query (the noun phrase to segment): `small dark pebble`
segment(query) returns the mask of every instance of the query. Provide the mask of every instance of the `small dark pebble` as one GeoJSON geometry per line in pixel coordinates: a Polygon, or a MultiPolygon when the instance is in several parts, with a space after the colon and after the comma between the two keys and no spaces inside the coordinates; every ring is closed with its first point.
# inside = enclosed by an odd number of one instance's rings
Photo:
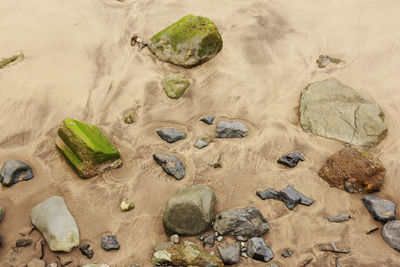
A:
{"type": "Polygon", "coordinates": [[[203,246],[206,246],[213,247],[215,242],[215,236],[216,235],[213,234],[209,235],[205,237],[203,242],[203,246]]]}
{"type": "Polygon", "coordinates": [[[203,121],[205,123],[209,125],[213,124],[215,117],[213,114],[212,116],[204,117],[200,120],[203,121]]]}
{"type": "Polygon", "coordinates": [[[287,258],[292,256],[292,252],[289,248],[287,249],[281,254],[283,256],[281,257],[287,258]]]}
{"type": "Polygon", "coordinates": [[[303,161],[306,159],[298,152],[294,152],[292,153],[291,153],[281,157],[282,158],[278,159],[277,163],[293,168],[294,167],[296,167],[299,161],[303,161]]]}
{"type": "Polygon", "coordinates": [[[90,244],[82,244],[79,248],[80,252],[81,250],[82,255],[86,256],[88,259],[92,259],[94,255],[94,253],[92,249],[90,249],[90,244]]]}
{"type": "Polygon", "coordinates": [[[352,184],[348,182],[345,182],[344,185],[345,190],[351,194],[355,193],[354,192],[354,188],[352,184]]]}
{"type": "Polygon", "coordinates": [[[114,235],[107,235],[102,237],[101,245],[103,249],[108,251],[109,250],[116,250],[120,249],[120,244],[119,244],[116,236],[114,235]]]}
{"type": "Polygon", "coordinates": [[[33,243],[32,239],[20,239],[16,241],[16,247],[27,247],[29,246],[33,243]]]}

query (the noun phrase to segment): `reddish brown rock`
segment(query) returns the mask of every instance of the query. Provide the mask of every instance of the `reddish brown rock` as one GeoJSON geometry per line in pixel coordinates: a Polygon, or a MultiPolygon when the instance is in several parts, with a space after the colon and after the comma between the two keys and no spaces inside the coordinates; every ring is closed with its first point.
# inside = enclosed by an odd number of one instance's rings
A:
{"type": "Polygon", "coordinates": [[[368,152],[359,150],[354,148],[344,148],[327,159],[326,163],[322,166],[318,173],[318,175],[332,186],[344,189],[346,183],[352,185],[355,193],[361,193],[378,191],[383,182],[386,171],[381,162],[368,152]]]}

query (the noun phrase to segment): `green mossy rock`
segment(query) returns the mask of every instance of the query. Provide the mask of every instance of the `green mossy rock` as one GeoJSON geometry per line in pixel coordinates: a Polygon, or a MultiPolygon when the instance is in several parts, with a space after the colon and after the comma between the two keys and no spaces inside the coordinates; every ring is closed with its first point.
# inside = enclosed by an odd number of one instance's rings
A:
{"type": "Polygon", "coordinates": [[[120,153],[102,133],[96,126],[78,121],[73,119],[67,119],[63,121],[61,126],[58,131],[59,138],[56,143],[57,146],[68,162],[71,166],[81,178],[88,178],[101,173],[108,169],[121,167],[122,163],[120,153]]]}
{"type": "Polygon", "coordinates": [[[205,17],[191,15],[187,15],[175,23],[153,36],[149,45],[149,47],[152,52],[159,60],[171,63],[182,67],[189,68],[199,65],[209,60],[219,53],[223,45],[222,39],[215,24],[209,19],[205,17]]]}
{"type": "Polygon", "coordinates": [[[162,86],[167,96],[173,99],[178,99],[186,90],[190,85],[190,82],[185,78],[179,75],[172,75],[165,77],[162,81],[162,86]]]}

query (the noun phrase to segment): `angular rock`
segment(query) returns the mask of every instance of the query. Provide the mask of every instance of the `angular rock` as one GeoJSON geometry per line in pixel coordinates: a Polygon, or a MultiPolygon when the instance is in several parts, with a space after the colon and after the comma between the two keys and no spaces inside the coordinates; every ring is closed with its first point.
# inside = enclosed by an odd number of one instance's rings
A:
{"type": "Polygon", "coordinates": [[[221,260],[215,256],[211,255],[197,247],[195,244],[186,241],[182,244],[174,244],[165,250],[156,251],[153,255],[152,262],[153,266],[158,265],[165,264],[175,266],[195,266],[216,267],[220,267],[224,266],[221,260]]]}
{"type": "Polygon", "coordinates": [[[288,187],[278,193],[278,199],[284,202],[288,209],[293,210],[296,205],[299,204],[309,206],[315,201],[305,196],[289,185],[288,187]]]}
{"type": "Polygon", "coordinates": [[[27,267],[45,267],[46,265],[44,261],[39,259],[35,259],[31,261],[27,264],[27,267]]]}
{"type": "Polygon", "coordinates": [[[351,194],[355,193],[354,192],[354,189],[353,184],[348,182],[344,182],[344,189],[351,194]]]}
{"type": "Polygon", "coordinates": [[[355,148],[344,148],[327,159],[326,163],[319,170],[318,175],[324,180],[332,186],[339,188],[344,189],[346,182],[351,184],[356,193],[363,193],[377,191],[382,185],[386,171],[381,162],[368,152],[359,150],[355,148]]]}
{"type": "Polygon", "coordinates": [[[364,196],[363,198],[362,196],[362,201],[365,206],[373,218],[378,221],[385,222],[396,219],[395,218],[396,204],[391,201],[374,196],[364,196]]]}
{"type": "Polygon", "coordinates": [[[394,249],[400,252],[400,220],[392,220],[394,221],[390,221],[385,224],[382,230],[382,236],[385,241],[394,249]]]}
{"type": "Polygon", "coordinates": [[[219,246],[217,246],[218,251],[222,260],[224,264],[228,265],[232,265],[238,263],[240,260],[240,256],[241,250],[240,252],[240,247],[236,242],[235,245],[229,244],[225,247],[219,246]]]}
{"type": "Polygon", "coordinates": [[[164,227],[167,234],[177,234],[185,236],[193,236],[201,234],[208,230],[211,226],[211,223],[214,216],[214,210],[216,198],[214,193],[208,186],[200,185],[193,185],[179,190],[177,194],[171,197],[168,201],[163,220],[164,227]]]}
{"type": "Polygon", "coordinates": [[[94,251],[91,249],[90,248],[90,244],[82,244],[79,248],[80,252],[89,259],[92,259],[94,255],[94,251]]]}
{"type": "Polygon", "coordinates": [[[109,169],[122,167],[122,160],[119,152],[96,126],[72,119],[65,119],[58,131],[59,138],[57,139],[56,144],[59,150],[73,169],[81,178],[85,179],[102,173],[109,169]]]}
{"type": "Polygon", "coordinates": [[[190,68],[201,64],[211,59],[218,54],[221,49],[223,44],[222,39],[215,24],[209,19],[205,17],[191,15],[187,15],[175,23],[166,28],[152,37],[148,46],[151,51],[159,60],[167,62],[186,68],[190,68]]]}
{"type": "Polygon", "coordinates": [[[32,239],[18,239],[16,242],[16,247],[26,247],[30,246],[33,242],[32,239]]]}
{"type": "Polygon", "coordinates": [[[200,139],[196,141],[194,145],[196,148],[201,149],[207,146],[208,146],[209,143],[203,140],[200,139]]]}
{"type": "Polygon", "coordinates": [[[158,152],[154,154],[153,155],[153,159],[158,163],[156,164],[160,165],[167,174],[174,177],[175,179],[180,180],[184,178],[185,174],[185,168],[183,164],[176,156],[172,155],[162,152],[158,152]]]}
{"type": "Polygon", "coordinates": [[[351,88],[340,83],[337,79],[332,78],[324,81],[311,83],[302,91],[300,99],[300,120],[302,128],[313,133],[327,138],[331,138],[346,142],[358,146],[369,147],[373,147],[381,141],[387,134],[387,127],[384,121],[384,115],[380,107],[376,104],[370,102],[359,95],[351,88]]]}
{"type": "Polygon", "coordinates": [[[247,255],[252,258],[259,261],[267,262],[273,259],[274,258],[274,254],[270,247],[265,243],[264,239],[263,239],[259,237],[254,237],[250,239],[249,238],[248,245],[247,255]]]}
{"type": "Polygon", "coordinates": [[[27,164],[19,160],[14,159],[10,159],[5,162],[0,172],[0,182],[5,186],[10,186],[20,181],[26,181],[31,179],[35,177],[34,176],[32,168],[27,164]]]}
{"type": "Polygon", "coordinates": [[[0,223],[4,217],[5,211],[4,207],[0,206],[0,223]]]}
{"type": "Polygon", "coordinates": [[[180,98],[184,93],[189,86],[190,86],[190,82],[184,77],[180,75],[171,75],[164,78],[161,83],[163,89],[169,98],[176,99],[180,98]]]}
{"type": "Polygon", "coordinates": [[[341,253],[348,254],[350,251],[350,249],[343,246],[335,242],[329,242],[327,243],[322,243],[318,244],[318,249],[321,251],[327,251],[337,253],[341,253]]]}
{"type": "Polygon", "coordinates": [[[101,244],[102,248],[107,251],[112,250],[118,250],[120,249],[120,245],[118,241],[116,236],[114,235],[106,235],[102,237],[101,244]]]}
{"type": "Polygon", "coordinates": [[[288,248],[289,249],[285,249],[281,255],[283,256],[281,257],[287,258],[292,256],[292,251],[288,248]]]}
{"type": "Polygon", "coordinates": [[[220,152],[212,161],[208,163],[208,166],[215,168],[221,168],[222,166],[222,155],[220,152]]]}
{"type": "Polygon", "coordinates": [[[208,125],[212,125],[215,119],[215,116],[213,115],[211,116],[204,117],[200,120],[202,121],[208,125]]]}
{"type": "Polygon", "coordinates": [[[186,138],[186,133],[185,133],[182,131],[172,128],[165,128],[158,130],[157,133],[160,137],[162,139],[168,142],[169,143],[173,143],[175,142],[186,138]]]}
{"type": "Polygon", "coordinates": [[[350,219],[350,215],[348,214],[339,214],[341,215],[333,216],[327,216],[325,217],[328,221],[333,222],[339,223],[341,222],[348,221],[350,219]]]}
{"type": "Polygon", "coordinates": [[[239,235],[248,237],[252,237],[259,236],[269,231],[270,225],[257,208],[253,207],[245,207],[247,208],[236,209],[223,212],[217,214],[213,229],[217,232],[222,235],[230,235],[237,236],[239,235]]]}
{"type": "Polygon", "coordinates": [[[268,199],[277,199],[278,201],[278,192],[276,190],[269,188],[269,189],[262,191],[257,191],[256,194],[258,196],[263,200],[268,199]]]}
{"type": "Polygon", "coordinates": [[[31,217],[32,224],[42,233],[50,247],[50,250],[55,251],[59,251],[70,252],[75,247],[79,245],[79,232],[75,221],[68,209],[62,197],[58,196],[53,196],[35,206],[32,210],[31,217]]]}
{"type": "Polygon", "coordinates": [[[241,138],[247,136],[248,131],[245,125],[238,121],[220,121],[217,126],[217,132],[216,137],[219,138],[241,138]]]}
{"type": "Polygon", "coordinates": [[[203,245],[204,247],[206,246],[213,247],[215,242],[215,237],[217,237],[213,234],[209,235],[206,235],[206,236],[203,241],[203,245]]]}
{"type": "Polygon", "coordinates": [[[277,163],[293,168],[294,167],[296,167],[299,161],[303,161],[306,159],[298,152],[294,152],[292,153],[291,153],[281,157],[282,158],[278,159],[277,163]]]}

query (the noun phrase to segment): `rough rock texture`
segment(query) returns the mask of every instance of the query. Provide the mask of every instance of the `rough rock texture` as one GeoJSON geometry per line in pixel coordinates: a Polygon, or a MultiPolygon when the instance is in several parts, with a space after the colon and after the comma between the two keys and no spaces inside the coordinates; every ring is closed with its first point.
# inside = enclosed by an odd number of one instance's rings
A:
{"type": "Polygon", "coordinates": [[[162,139],[168,142],[169,143],[173,143],[175,142],[186,138],[186,133],[185,133],[182,131],[172,128],[165,128],[158,130],[157,133],[160,137],[162,139]]]}
{"type": "Polygon", "coordinates": [[[197,247],[195,244],[186,241],[184,244],[174,244],[164,250],[156,251],[153,255],[152,261],[153,265],[160,264],[165,264],[175,266],[194,266],[215,267],[219,267],[224,266],[223,262],[215,256],[211,255],[197,247]]]}
{"type": "Polygon", "coordinates": [[[194,146],[199,149],[201,149],[207,146],[208,146],[209,143],[203,140],[199,139],[195,142],[194,146]]]}
{"type": "Polygon", "coordinates": [[[163,89],[167,95],[169,97],[173,99],[177,99],[181,97],[189,86],[190,86],[190,84],[189,80],[184,77],[180,75],[171,75],[164,78],[161,83],[163,89]]]}
{"type": "Polygon", "coordinates": [[[201,122],[202,121],[208,125],[212,125],[214,121],[215,117],[216,116],[213,115],[209,116],[201,118],[201,122]]]}
{"type": "Polygon", "coordinates": [[[350,219],[350,215],[348,214],[339,214],[341,215],[333,216],[327,216],[325,217],[328,221],[333,222],[339,223],[340,222],[348,221],[350,219]]]}
{"type": "Polygon", "coordinates": [[[217,126],[217,132],[216,137],[219,138],[239,138],[247,136],[248,131],[245,125],[238,121],[220,121],[217,126]]]}
{"type": "Polygon", "coordinates": [[[252,237],[259,236],[269,231],[270,225],[257,208],[253,207],[245,207],[247,208],[236,209],[223,212],[217,214],[216,219],[214,223],[214,231],[215,231],[222,235],[227,235],[252,237]]]}
{"type": "Polygon", "coordinates": [[[89,259],[92,259],[94,255],[94,253],[93,249],[90,249],[90,244],[82,244],[79,248],[80,252],[89,259]]]}
{"type": "Polygon", "coordinates": [[[5,162],[0,172],[0,182],[5,186],[10,186],[20,181],[19,177],[20,178],[25,181],[32,179],[34,176],[32,169],[29,165],[19,160],[14,159],[10,159],[5,162]]]}
{"type": "Polygon", "coordinates": [[[382,230],[382,236],[383,238],[391,247],[400,252],[400,220],[393,220],[395,221],[390,221],[385,224],[382,230]]]}
{"type": "Polygon", "coordinates": [[[200,185],[193,185],[179,190],[177,194],[171,197],[168,201],[164,215],[163,220],[164,227],[167,234],[176,234],[186,236],[192,236],[202,234],[210,228],[212,220],[214,216],[214,210],[216,198],[214,193],[208,186],[200,185]]]}
{"type": "Polygon", "coordinates": [[[374,196],[365,196],[361,198],[363,203],[364,204],[371,215],[375,220],[383,222],[386,222],[390,220],[394,220],[395,218],[396,204],[391,201],[374,196]]]}
{"type": "Polygon", "coordinates": [[[156,152],[158,153],[153,154],[153,158],[156,162],[157,164],[161,166],[164,171],[169,175],[174,177],[175,179],[180,180],[184,178],[185,174],[185,168],[183,164],[176,156],[161,152],[156,152]]]}
{"type": "Polygon", "coordinates": [[[99,174],[109,169],[122,166],[122,160],[119,152],[96,126],[72,119],[67,119],[63,121],[61,126],[58,131],[59,138],[56,143],[58,148],[64,156],[67,161],[77,174],[82,178],[88,178],[99,174]]]}
{"type": "Polygon", "coordinates": [[[275,190],[270,188],[263,191],[257,191],[256,194],[258,196],[263,200],[270,199],[278,199],[278,192],[275,190]]]}
{"type": "Polygon", "coordinates": [[[302,91],[300,99],[300,121],[303,129],[324,137],[336,139],[359,146],[368,147],[373,147],[383,139],[387,133],[387,127],[384,122],[384,114],[378,105],[370,102],[360,96],[351,88],[340,83],[337,79],[332,78],[324,81],[311,83],[302,91]]]}
{"type": "Polygon", "coordinates": [[[75,221],[68,209],[62,197],[58,196],[53,196],[35,206],[32,210],[31,217],[32,224],[43,234],[52,251],[59,251],[70,252],[75,247],[79,245],[79,232],[75,221]]]}
{"type": "Polygon", "coordinates": [[[282,158],[278,159],[277,163],[293,168],[294,167],[296,167],[299,161],[303,161],[306,159],[298,152],[294,152],[292,153],[291,153],[281,157],[282,158]]]}
{"type": "Polygon", "coordinates": [[[315,201],[305,196],[289,185],[288,187],[278,193],[278,199],[282,201],[286,205],[288,209],[293,210],[296,205],[299,204],[309,206],[315,201]]]}
{"type": "Polygon", "coordinates": [[[151,51],[159,60],[171,63],[182,67],[189,68],[199,65],[211,59],[218,54],[221,49],[223,44],[222,39],[215,24],[209,19],[205,17],[191,15],[187,15],[175,23],[166,28],[152,37],[148,46],[151,51]]]}
{"type": "Polygon", "coordinates": [[[232,265],[238,263],[240,260],[240,247],[238,243],[235,243],[235,245],[229,244],[228,245],[224,247],[220,246],[217,246],[218,251],[222,260],[224,264],[228,265],[232,265]]]}
{"type": "Polygon", "coordinates": [[[326,163],[322,166],[318,173],[318,175],[332,186],[344,189],[346,183],[352,184],[355,193],[360,193],[378,191],[383,182],[386,171],[381,162],[374,157],[370,153],[353,148],[344,148],[327,159],[326,163]]]}
{"type": "Polygon", "coordinates": [[[342,60],[338,58],[336,58],[326,55],[320,55],[316,61],[317,64],[319,68],[325,68],[329,63],[338,64],[342,62],[342,60]]]}
{"type": "Polygon", "coordinates": [[[250,239],[249,238],[247,252],[248,256],[256,260],[267,262],[273,259],[274,258],[274,254],[270,247],[265,243],[264,239],[263,239],[259,237],[254,237],[250,239]]]}
{"type": "Polygon", "coordinates": [[[118,250],[120,249],[120,245],[118,241],[116,236],[114,235],[106,235],[104,236],[103,236],[101,241],[101,245],[103,249],[108,251],[109,250],[118,250]]]}

